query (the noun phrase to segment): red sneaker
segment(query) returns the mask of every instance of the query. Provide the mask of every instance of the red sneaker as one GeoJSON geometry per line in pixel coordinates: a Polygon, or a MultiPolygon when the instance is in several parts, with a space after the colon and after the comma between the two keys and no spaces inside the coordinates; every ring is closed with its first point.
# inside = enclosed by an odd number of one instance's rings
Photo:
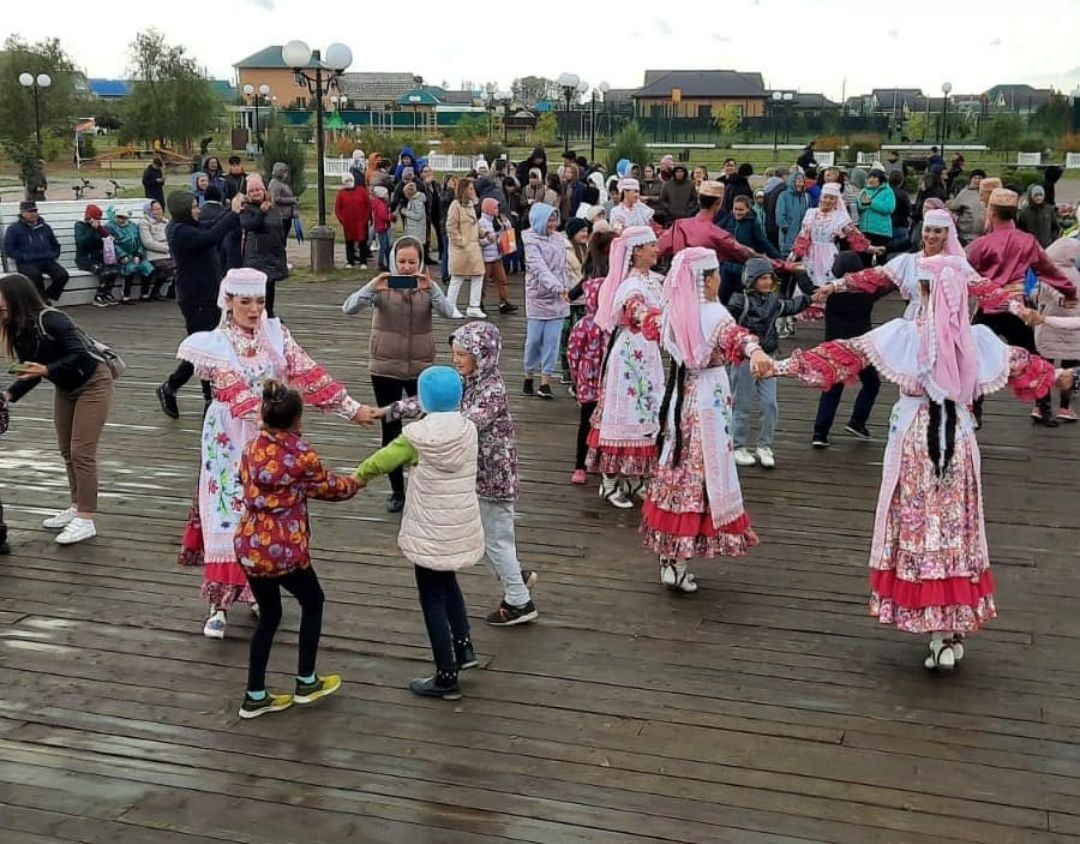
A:
{"type": "Polygon", "coordinates": [[[1072,408],[1058,408],[1055,415],[1059,421],[1070,423],[1076,423],[1080,418],[1072,408]]]}
{"type": "Polygon", "coordinates": [[[584,470],[578,469],[573,472],[571,476],[571,483],[577,485],[584,485],[588,483],[586,474],[584,470]]]}

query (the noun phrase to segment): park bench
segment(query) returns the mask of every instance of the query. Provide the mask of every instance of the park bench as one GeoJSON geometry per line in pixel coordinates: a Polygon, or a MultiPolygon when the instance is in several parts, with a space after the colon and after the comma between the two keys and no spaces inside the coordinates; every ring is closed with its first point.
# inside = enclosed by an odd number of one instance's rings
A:
{"type": "MultiPolygon", "coordinates": [[[[134,224],[142,214],[142,207],[147,200],[139,198],[121,199],[107,202],[91,200],[87,201],[46,201],[37,203],[40,216],[52,229],[61,246],[61,254],[58,261],[69,272],[71,277],[60,300],[57,304],[64,307],[92,303],[98,282],[97,277],[91,272],[79,269],[75,263],[75,253],[74,224],[84,219],[86,204],[95,203],[105,209],[110,206],[128,211],[134,224]]],[[[3,251],[2,242],[8,226],[19,220],[19,203],[0,203],[0,258],[5,272],[16,272],[15,264],[3,251]]]]}

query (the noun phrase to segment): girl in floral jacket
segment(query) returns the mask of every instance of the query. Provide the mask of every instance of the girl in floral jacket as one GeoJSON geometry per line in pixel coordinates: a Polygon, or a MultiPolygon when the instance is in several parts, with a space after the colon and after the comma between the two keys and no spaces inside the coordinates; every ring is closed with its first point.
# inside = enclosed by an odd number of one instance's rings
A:
{"type": "MultiPolygon", "coordinates": [[[[485,537],[485,549],[488,561],[503,585],[504,597],[500,606],[486,617],[487,623],[494,626],[511,626],[536,620],[538,613],[531,599],[530,588],[536,581],[536,572],[521,569],[517,556],[514,517],[518,487],[516,435],[503,378],[498,366],[501,349],[500,331],[490,323],[475,321],[462,326],[451,337],[455,366],[463,380],[462,413],[475,424],[478,434],[477,492],[485,537]]],[[[418,416],[422,411],[418,399],[410,398],[393,404],[379,411],[387,419],[418,416]]]]}
{"type": "Polygon", "coordinates": [[[261,411],[262,431],[245,446],[241,459],[239,478],[242,491],[242,509],[234,539],[234,549],[262,612],[251,643],[247,692],[238,715],[245,719],[288,708],[293,703],[308,704],[337,690],[342,683],[339,675],[316,676],[315,667],[322,622],[323,592],[310,561],[307,498],[340,501],[352,498],[360,488],[356,480],[326,471],[314,450],[300,436],[303,401],[300,392],[272,378],[263,385],[261,411]],[[281,619],[281,588],[295,595],[302,612],[299,633],[299,658],[295,695],[269,695],[265,688],[265,673],[274,636],[281,619]]]}

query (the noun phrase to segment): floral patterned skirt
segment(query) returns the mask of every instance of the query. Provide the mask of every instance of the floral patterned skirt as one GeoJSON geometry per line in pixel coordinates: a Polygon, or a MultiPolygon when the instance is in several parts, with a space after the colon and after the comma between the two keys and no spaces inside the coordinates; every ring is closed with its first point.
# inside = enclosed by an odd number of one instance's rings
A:
{"type": "Polygon", "coordinates": [[[879,515],[875,549],[870,562],[870,613],[882,622],[912,633],[973,631],[995,616],[994,587],[985,540],[983,506],[978,469],[977,444],[973,435],[958,426],[954,456],[939,479],[927,454],[926,441],[929,413],[924,405],[905,432],[901,432],[899,478],[883,519],[879,515]]]}
{"type": "Polygon", "coordinates": [[[586,469],[590,472],[631,477],[648,478],[654,474],[657,466],[656,446],[652,438],[615,445],[601,442],[599,428],[593,426],[587,437],[588,450],[586,458],[586,469]]]}

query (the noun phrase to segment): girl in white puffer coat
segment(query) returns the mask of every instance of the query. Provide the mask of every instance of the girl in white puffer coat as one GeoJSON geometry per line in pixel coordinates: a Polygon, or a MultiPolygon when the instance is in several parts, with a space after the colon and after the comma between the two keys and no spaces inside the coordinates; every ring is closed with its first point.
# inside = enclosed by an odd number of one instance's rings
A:
{"type": "Polygon", "coordinates": [[[372,478],[402,466],[412,466],[398,542],[403,555],[414,564],[416,583],[436,666],[435,676],[413,680],[409,689],[418,695],[452,700],[461,699],[458,671],[476,666],[465,605],[455,574],[457,570],[474,564],[484,555],[484,534],[476,491],[478,438],[476,426],[459,411],[463,384],[457,372],[446,366],[433,366],[423,371],[418,380],[419,401],[427,416],[405,427],[401,436],[361,463],[354,476],[364,485],[372,478]]]}

